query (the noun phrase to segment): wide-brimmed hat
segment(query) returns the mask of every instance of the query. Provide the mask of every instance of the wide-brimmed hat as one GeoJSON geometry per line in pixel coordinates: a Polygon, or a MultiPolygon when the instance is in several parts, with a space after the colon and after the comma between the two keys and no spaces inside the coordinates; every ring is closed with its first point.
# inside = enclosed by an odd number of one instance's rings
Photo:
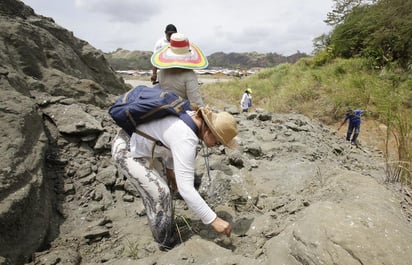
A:
{"type": "Polygon", "coordinates": [[[246,91],[251,94],[252,94],[252,89],[251,88],[247,88],[246,91]]]}
{"type": "Polygon", "coordinates": [[[232,115],[227,112],[222,112],[216,113],[207,107],[201,107],[200,110],[202,114],[204,120],[218,142],[230,148],[237,148],[238,144],[235,137],[236,137],[238,133],[236,120],[232,115]]]}
{"type": "Polygon", "coordinates": [[[174,33],[171,37],[169,46],[167,45],[152,55],[151,60],[152,65],[160,69],[176,68],[191,69],[202,69],[208,67],[208,61],[201,50],[194,44],[189,42],[188,38],[182,33],[174,33]]]}

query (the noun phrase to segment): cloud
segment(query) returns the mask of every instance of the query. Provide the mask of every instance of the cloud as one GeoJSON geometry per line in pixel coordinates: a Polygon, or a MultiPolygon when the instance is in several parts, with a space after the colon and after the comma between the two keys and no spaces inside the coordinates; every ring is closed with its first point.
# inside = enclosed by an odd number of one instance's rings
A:
{"type": "Polygon", "coordinates": [[[136,23],[143,22],[148,20],[157,13],[158,1],[155,0],[151,1],[122,0],[119,1],[107,0],[75,0],[75,5],[77,8],[86,10],[91,12],[100,13],[108,17],[111,22],[117,22],[136,23]]]}
{"type": "Polygon", "coordinates": [[[331,10],[333,0],[261,0],[253,2],[244,2],[237,0],[212,0],[204,1],[182,0],[177,1],[163,0],[68,0],[62,1],[22,0],[27,4],[34,8],[36,13],[54,18],[58,24],[74,32],[77,37],[87,41],[95,47],[106,52],[114,51],[118,48],[133,50],[151,51],[157,39],[164,36],[164,29],[167,24],[172,23],[176,25],[179,32],[186,34],[190,40],[199,45],[206,55],[221,51],[226,53],[235,52],[241,52],[278,53],[284,55],[289,55],[298,51],[312,53],[312,39],[325,33],[329,33],[329,28],[323,21],[326,17],[327,12],[331,10]]]}

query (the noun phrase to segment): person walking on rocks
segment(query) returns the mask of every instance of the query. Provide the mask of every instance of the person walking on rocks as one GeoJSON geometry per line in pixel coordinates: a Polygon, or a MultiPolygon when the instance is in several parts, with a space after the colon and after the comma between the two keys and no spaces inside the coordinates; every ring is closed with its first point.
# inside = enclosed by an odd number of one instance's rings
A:
{"type": "Polygon", "coordinates": [[[351,142],[351,145],[353,145],[357,146],[357,139],[359,135],[360,132],[361,116],[363,114],[363,110],[357,109],[355,110],[349,109],[346,113],[344,118],[339,127],[338,130],[347,122],[345,121],[349,121],[348,126],[346,137],[346,140],[351,142]]]}
{"type": "Polygon", "coordinates": [[[240,102],[242,110],[242,112],[248,112],[249,109],[252,105],[252,90],[249,88],[247,88],[242,96],[242,98],[240,102]]]}
{"type": "Polygon", "coordinates": [[[162,251],[172,248],[178,241],[175,228],[172,201],[173,192],[178,191],[189,207],[201,220],[205,224],[209,224],[216,232],[230,236],[231,232],[231,227],[230,223],[217,216],[200,195],[194,186],[195,160],[199,138],[206,146],[210,147],[222,144],[227,147],[236,148],[237,124],[235,118],[227,112],[216,113],[206,107],[202,107],[195,111],[188,111],[197,129],[197,134],[178,117],[172,115],[136,126],[138,130],[153,137],[163,144],[153,149],[153,142],[147,138],[135,133],[130,136],[123,130],[119,130],[112,143],[112,156],[120,172],[126,176],[139,192],[145,206],[150,228],[154,238],[162,251]]]}
{"type": "Polygon", "coordinates": [[[162,48],[152,55],[151,60],[153,66],[159,69],[158,78],[160,87],[164,90],[173,92],[183,98],[188,99],[191,103],[195,103],[199,106],[204,106],[203,101],[199,89],[199,84],[197,76],[194,70],[206,68],[209,65],[206,57],[198,46],[190,42],[188,38],[183,34],[179,33],[174,33],[170,39],[170,44],[162,48]]]}
{"type": "MultiPolygon", "coordinates": [[[[170,39],[172,35],[172,34],[177,33],[177,29],[175,25],[171,24],[168,24],[165,29],[165,36],[157,40],[155,44],[154,51],[153,53],[155,53],[162,48],[170,43],[170,39]]],[[[152,66],[154,67],[152,69],[152,73],[151,80],[153,84],[156,84],[158,82],[157,79],[157,71],[158,71],[157,67],[152,66]]]]}

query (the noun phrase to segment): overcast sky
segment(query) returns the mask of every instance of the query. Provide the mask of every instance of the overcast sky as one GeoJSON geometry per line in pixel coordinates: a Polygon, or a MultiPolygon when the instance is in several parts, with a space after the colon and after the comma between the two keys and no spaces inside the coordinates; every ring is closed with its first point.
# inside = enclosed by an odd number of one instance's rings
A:
{"type": "Polygon", "coordinates": [[[189,40],[197,44],[207,56],[216,52],[252,52],[265,53],[272,52],[287,56],[299,51],[309,54],[313,51],[312,39],[331,30],[323,21],[327,13],[332,10],[334,0],[259,0],[251,1],[229,0],[210,0],[204,1],[172,0],[23,0],[23,2],[33,8],[37,14],[53,18],[56,23],[73,32],[76,37],[88,41],[92,46],[105,52],[110,52],[120,48],[130,50],[153,51],[155,41],[164,35],[165,26],[170,23],[174,24],[180,33],[187,35],[189,40]]]}

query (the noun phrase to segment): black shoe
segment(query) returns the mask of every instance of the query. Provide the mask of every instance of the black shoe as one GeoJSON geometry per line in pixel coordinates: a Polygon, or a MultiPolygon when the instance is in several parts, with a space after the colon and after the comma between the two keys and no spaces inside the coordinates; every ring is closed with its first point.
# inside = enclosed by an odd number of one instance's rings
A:
{"type": "Polygon", "coordinates": [[[179,237],[178,236],[176,232],[175,232],[172,237],[168,238],[168,240],[167,241],[162,243],[158,243],[159,250],[162,251],[168,251],[170,250],[180,243],[179,237]]]}

